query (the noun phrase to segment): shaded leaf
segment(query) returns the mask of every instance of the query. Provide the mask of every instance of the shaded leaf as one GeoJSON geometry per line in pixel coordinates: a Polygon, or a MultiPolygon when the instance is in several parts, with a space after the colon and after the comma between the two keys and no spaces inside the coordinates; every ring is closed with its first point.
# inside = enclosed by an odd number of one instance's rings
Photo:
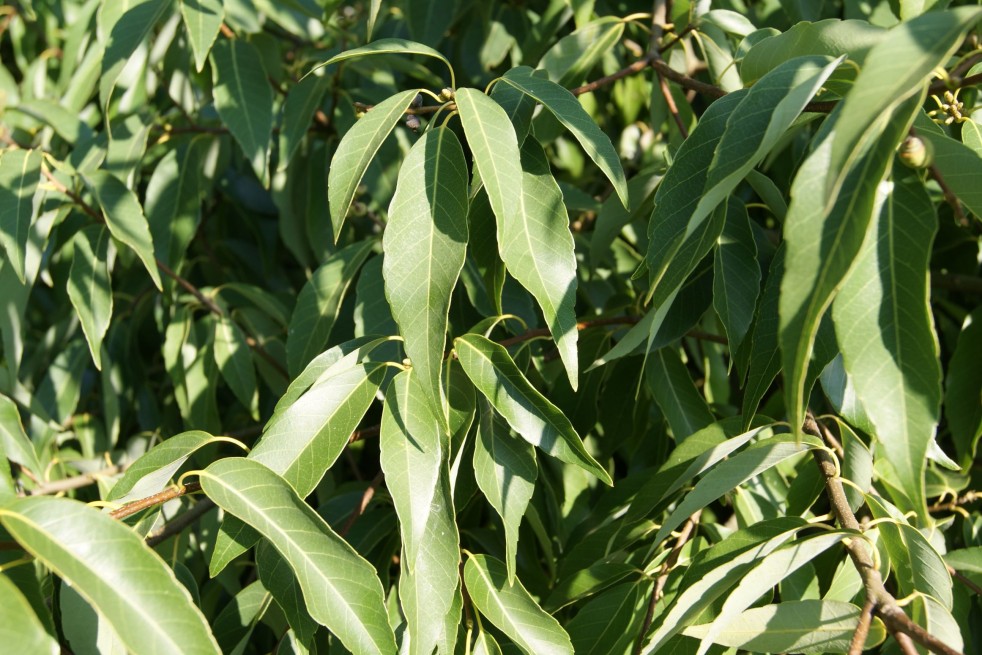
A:
{"type": "Polygon", "coordinates": [[[14,401],[0,393],[0,441],[6,454],[6,458],[26,468],[36,474],[41,474],[43,470],[39,462],[34,445],[25,433],[18,408],[14,401]]]}
{"type": "Polygon", "coordinates": [[[237,324],[225,316],[215,318],[214,351],[215,361],[222,376],[242,405],[247,408],[254,419],[259,420],[258,396],[258,390],[252,358],[245,334],[237,324]]]}
{"type": "Polygon", "coordinates": [[[170,6],[170,0],[141,0],[132,4],[120,2],[116,4],[122,12],[114,24],[105,45],[105,50],[102,60],[102,73],[100,78],[99,93],[100,103],[103,108],[108,108],[112,95],[119,78],[134,52],[147,37],[163,14],[170,6]]]}
{"type": "Polygon", "coordinates": [[[305,77],[294,87],[289,92],[284,103],[279,135],[278,166],[280,170],[286,169],[311,124],[311,120],[320,105],[329,83],[330,77],[311,75],[305,77]]]}
{"type": "Polygon", "coordinates": [[[959,459],[964,466],[973,459],[982,430],[982,367],[977,365],[982,359],[982,308],[972,313],[963,325],[954,351],[949,360],[944,399],[945,413],[959,459]]]}
{"type": "Polygon", "coordinates": [[[57,655],[61,650],[56,639],[46,631],[29,602],[12,581],[5,575],[0,575],[0,614],[4,615],[4,620],[0,625],[0,639],[6,648],[16,653],[28,653],[42,655],[57,655]]]}
{"type": "Polygon", "coordinates": [[[750,327],[760,289],[761,272],[757,257],[757,249],[746,208],[739,200],[731,197],[728,201],[726,218],[715,253],[713,305],[723,324],[731,353],[738,350],[750,327]]]}
{"type": "Polygon", "coordinates": [[[7,255],[7,261],[21,282],[25,282],[25,254],[28,242],[28,236],[33,214],[33,199],[40,179],[42,154],[40,150],[7,150],[0,153],[0,240],[7,255]]]}
{"type": "Polygon", "coordinates": [[[202,72],[210,51],[218,34],[225,15],[224,7],[222,0],[181,0],[180,7],[184,22],[188,32],[197,70],[202,72]]]}
{"type": "Polygon", "coordinates": [[[671,428],[677,444],[682,442],[689,436],[713,423],[714,418],[704,398],[696,388],[677,350],[672,348],[663,348],[649,355],[645,366],[646,380],[653,397],[659,405],[671,428]]]}
{"type": "Polygon", "coordinates": [[[109,267],[110,247],[110,235],[104,226],[94,225],[79,231],[73,239],[73,254],[67,289],[69,298],[78,316],[96,368],[101,370],[102,341],[109,327],[112,314],[113,302],[109,267]]]}

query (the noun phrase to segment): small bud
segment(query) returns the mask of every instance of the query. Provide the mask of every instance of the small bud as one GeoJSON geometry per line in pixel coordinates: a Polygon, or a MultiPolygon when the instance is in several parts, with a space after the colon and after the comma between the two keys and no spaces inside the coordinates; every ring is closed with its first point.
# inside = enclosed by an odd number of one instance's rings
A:
{"type": "Polygon", "coordinates": [[[405,123],[406,127],[407,127],[415,132],[419,129],[420,125],[420,121],[417,115],[410,114],[405,117],[405,123]]]}
{"type": "Polygon", "coordinates": [[[441,91],[439,95],[440,99],[444,101],[450,101],[454,99],[455,95],[454,89],[448,87],[444,87],[441,91]]]}
{"type": "Polygon", "coordinates": [[[411,109],[416,109],[422,106],[423,98],[422,93],[418,93],[413,99],[410,104],[411,109]]]}
{"type": "Polygon", "coordinates": [[[908,136],[902,143],[898,152],[898,156],[903,164],[913,169],[920,169],[925,168],[931,164],[933,160],[933,148],[930,142],[926,142],[917,136],[908,136]]]}

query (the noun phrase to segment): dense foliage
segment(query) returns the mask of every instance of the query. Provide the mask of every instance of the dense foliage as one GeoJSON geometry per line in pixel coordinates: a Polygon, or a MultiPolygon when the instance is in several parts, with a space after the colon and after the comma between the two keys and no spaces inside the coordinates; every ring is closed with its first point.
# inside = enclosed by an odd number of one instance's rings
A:
{"type": "Polygon", "coordinates": [[[0,42],[0,650],[12,653],[664,653],[981,652],[982,547],[977,444],[982,430],[982,252],[981,7],[956,0],[549,0],[489,2],[466,0],[32,0],[1,7],[0,42]]]}

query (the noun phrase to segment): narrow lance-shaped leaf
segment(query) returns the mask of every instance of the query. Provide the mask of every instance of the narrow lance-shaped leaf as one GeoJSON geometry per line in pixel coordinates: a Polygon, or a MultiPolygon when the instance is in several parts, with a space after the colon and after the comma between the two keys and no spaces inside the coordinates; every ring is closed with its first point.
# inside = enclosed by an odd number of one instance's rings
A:
{"type": "MultiPolygon", "coordinates": [[[[15,653],[31,653],[41,655],[57,655],[61,650],[56,639],[47,632],[29,602],[14,583],[5,575],[0,575],[0,613],[5,619],[0,626],[0,639],[6,648],[15,653]]],[[[0,466],[5,466],[6,462],[0,462],[0,466]]]]}
{"type": "Polygon", "coordinates": [[[346,292],[358,271],[370,253],[374,244],[370,239],[350,245],[337,252],[316,270],[299,294],[287,333],[287,362],[291,377],[302,371],[311,360],[322,351],[329,338],[346,292]]]}
{"type": "Polygon", "coordinates": [[[510,585],[505,565],[495,558],[484,555],[473,555],[468,558],[464,568],[464,581],[469,597],[478,611],[503,632],[526,652],[541,655],[573,654],[573,649],[569,637],[556,619],[541,609],[519,580],[510,585]]]}
{"type": "Polygon", "coordinates": [[[146,217],[134,192],[120,180],[108,172],[100,170],[83,176],[86,185],[96,198],[100,206],[107,225],[113,237],[133,250],[147,270],[158,289],[163,290],[154,255],[154,248],[146,217]]]}
{"type": "Polygon", "coordinates": [[[109,327],[113,307],[113,303],[109,267],[109,258],[110,234],[103,225],[92,225],[78,232],[73,240],[73,255],[67,288],[69,298],[78,316],[96,368],[101,370],[102,341],[109,327]]]}
{"type": "Polygon", "coordinates": [[[420,384],[436,416],[444,420],[446,410],[441,391],[441,374],[451,296],[464,262],[468,234],[467,219],[467,170],[461,146],[451,130],[439,127],[424,134],[411,150],[401,168],[383,239],[385,292],[394,318],[405,341],[405,349],[417,374],[416,384],[420,384]]]}
{"type": "Polygon", "coordinates": [[[262,540],[256,550],[256,568],[263,585],[272,595],[282,610],[297,638],[301,643],[310,645],[319,626],[308,613],[302,591],[294,574],[289,565],[270,542],[262,540]]]}
{"type": "Polygon", "coordinates": [[[341,228],[357,189],[370,163],[403,114],[417,94],[417,90],[411,89],[397,94],[376,105],[358,120],[342,138],[333,157],[328,174],[328,197],[334,238],[336,243],[341,233],[341,228]]]}
{"type": "Polygon", "coordinates": [[[979,438],[982,434],[982,368],[977,365],[982,359],[982,306],[970,314],[964,322],[954,351],[949,361],[945,389],[944,407],[946,417],[958,457],[963,466],[967,465],[973,458],[979,438]]]}
{"type": "Polygon", "coordinates": [[[507,423],[484,401],[478,428],[473,457],[474,475],[478,485],[501,519],[505,529],[506,562],[509,583],[514,584],[520,524],[533,493],[537,474],[535,452],[532,446],[512,434],[507,423]]]}
{"type": "Polygon", "coordinates": [[[960,45],[965,32],[982,16],[982,9],[975,7],[960,7],[946,11],[929,12],[896,26],[870,50],[859,74],[843,102],[828,160],[829,172],[822,190],[826,205],[832,203],[841,193],[841,189],[853,175],[851,166],[885,129],[888,123],[897,122],[889,117],[906,100],[923,92],[935,68],[944,64],[960,45]]]}
{"type": "Polygon", "coordinates": [[[430,655],[438,644],[444,641],[448,615],[453,607],[459,576],[459,540],[449,476],[449,438],[445,436],[442,423],[431,410],[428,398],[414,378],[415,368],[398,374],[389,385],[385,401],[380,432],[380,463],[398,516],[402,543],[401,574],[399,584],[399,595],[407,623],[410,651],[414,655],[430,655]]]}
{"type": "Polygon", "coordinates": [[[309,506],[285,480],[258,462],[242,458],[224,458],[209,466],[200,476],[203,490],[217,505],[250,525],[271,542],[296,575],[311,616],[334,633],[348,649],[357,655],[368,653],[389,654],[397,651],[383,602],[383,590],[374,568],[328,526],[326,522],[309,506]]]}
{"type": "Polygon", "coordinates": [[[42,154],[40,150],[6,150],[0,157],[0,241],[7,254],[7,263],[11,266],[21,282],[25,283],[25,254],[33,212],[33,198],[39,182],[42,154]]]}
{"type": "Polygon", "coordinates": [[[479,335],[467,334],[455,339],[455,349],[463,369],[478,390],[486,397],[512,428],[527,441],[557,459],[581,467],[608,485],[612,483],[609,475],[586,450],[567,417],[533,387],[520,371],[505,348],[479,335]]]}
{"type": "Polygon", "coordinates": [[[351,59],[374,55],[397,54],[416,54],[435,58],[446,64],[450,72],[451,80],[451,88],[455,88],[454,72],[450,62],[438,51],[426,45],[405,39],[397,38],[385,38],[377,40],[358,48],[347,50],[316,66],[313,70],[351,59]]]}
{"type": "Polygon", "coordinates": [[[839,115],[836,110],[828,117],[814,140],[816,146],[800,168],[791,189],[791,202],[785,226],[785,271],[781,281],[779,304],[779,338],[785,381],[786,404],[791,425],[798,430],[803,421],[808,366],[821,320],[850,269],[863,244],[873,212],[876,191],[893,157],[896,145],[907,131],[907,126],[920,105],[920,97],[914,97],[899,107],[873,148],[856,163],[830,211],[825,212],[826,186],[835,127],[839,115]]]}
{"type": "Polygon", "coordinates": [[[101,106],[107,109],[119,78],[134,52],[149,34],[159,19],[170,5],[170,0],[144,0],[133,3],[113,3],[124,8],[124,12],[114,24],[108,38],[102,60],[102,71],[99,87],[99,95],[101,106]]]}
{"type": "Polygon", "coordinates": [[[531,70],[524,75],[507,75],[501,78],[502,82],[512,85],[542,104],[570,131],[590,157],[609,179],[622,203],[626,208],[629,201],[627,183],[619,157],[610,139],[590,116],[571,92],[554,82],[534,75],[531,70]]]}
{"type": "Polygon", "coordinates": [[[670,348],[662,348],[649,356],[645,370],[648,387],[669,423],[677,444],[682,442],[689,436],[708,426],[714,422],[714,418],[704,398],[696,388],[677,350],[670,348]]]}
{"type": "Polygon", "coordinates": [[[200,430],[193,430],[173,436],[158,444],[142,455],[127,468],[123,476],[113,487],[106,499],[111,501],[124,502],[146,497],[163,490],[187,459],[197,451],[207,445],[222,440],[228,440],[228,437],[216,437],[200,430]]]}
{"type": "Polygon", "coordinates": [[[203,70],[210,51],[219,32],[225,14],[222,0],[181,0],[181,11],[188,33],[190,42],[194,55],[196,68],[199,72],[203,70]]]}
{"type": "Polygon", "coordinates": [[[14,401],[0,393],[0,442],[2,442],[6,457],[36,474],[40,474],[43,472],[33,444],[25,432],[17,406],[14,401]]]}
{"type": "Polygon", "coordinates": [[[139,535],[106,514],[78,502],[60,498],[36,496],[14,500],[0,509],[0,522],[17,542],[61,578],[70,584],[108,621],[123,642],[135,654],[163,655],[167,653],[216,654],[220,652],[204,618],[186,589],[177,581],[172,570],[144,544],[139,535]]]}
{"type": "Polygon", "coordinates": [[[736,352],[749,330],[760,289],[761,272],[757,256],[757,250],[746,209],[740,201],[732,197],[728,201],[727,215],[715,254],[713,304],[725,328],[731,352],[736,352]]]}
{"type": "Polygon", "coordinates": [[[525,149],[519,153],[515,131],[503,109],[486,95],[473,89],[459,89],[455,95],[465,133],[497,221],[497,240],[501,257],[512,276],[533,294],[539,304],[560,351],[571,385],[576,389],[578,372],[576,341],[578,335],[575,324],[576,262],[562,194],[551,174],[547,160],[537,143],[526,141],[525,149]]]}
{"type": "Polygon", "coordinates": [[[846,369],[875,428],[877,438],[883,446],[882,453],[891,463],[899,478],[896,482],[916,505],[915,511],[926,510],[924,484],[926,455],[938,423],[941,397],[941,369],[938,360],[938,347],[929,306],[928,267],[932,243],[937,224],[933,205],[921,181],[911,172],[903,173],[899,168],[892,183],[885,183],[880,208],[854,267],[833,304],[833,318],[846,369]]]}
{"type": "Polygon", "coordinates": [[[278,169],[285,170],[307,132],[312,118],[320,104],[331,78],[324,76],[307,76],[290,90],[284,103],[279,136],[278,169]]]}
{"type": "Polygon", "coordinates": [[[268,169],[269,146],[273,122],[273,92],[265,74],[261,57],[255,46],[243,39],[221,39],[215,43],[211,52],[215,107],[220,117],[242,149],[260,181],[266,186],[269,178],[268,169]]]}
{"type": "Polygon", "coordinates": [[[239,326],[225,315],[215,319],[214,354],[216,363],[222,376],[242,405],[247,408],[254,419],[258,420],[259,416],[257,381],[250,351],[245,335],[239,326]]]}

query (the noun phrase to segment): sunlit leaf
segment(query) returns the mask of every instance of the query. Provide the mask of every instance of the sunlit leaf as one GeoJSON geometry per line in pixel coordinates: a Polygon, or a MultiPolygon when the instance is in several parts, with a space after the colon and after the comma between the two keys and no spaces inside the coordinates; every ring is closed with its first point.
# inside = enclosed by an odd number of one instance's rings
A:
{"type": "Polygon", "coordinates": [[[68,296],[78,316],[96,367],[101,370],[101,348],[103,339],[109,327],[112,314],[113,303],[109,267],[110,235],[104,226],[94,225],[78,232],[73,240],[73,255],[67,288],[68,296]]]}
{"type": "Polygon", "coordinates": [[[224,8],[222,0],[181,0],[180,7],[184,22],[188,32],[197,70],[202,72],[210,51],[218,34],[224,18],[224,8]]]}
{"type": "Polygon", "coordinates": [[[222,376],[242,405],[247,408],[254,419],[259,419],[258,392],[255,372],[249,347],[244,333],[238,325],[227,317],[223,316],[215,319],[214,352],[215,361],[222,376]]]}
{"type": "Polygon", "coordinates": [[[29,230],[33,215],[33,199],[40,179],[41,150],[7,150],[0,153],[0,241],[7,254],[7,260],[21,282],[25,282],[25,253],[27,246],[29,230]]]}
{"type": "Polygon", "coordinates": [[[438,59],[448,66],[451,77],[451,87],[455,87],[453,69],[448,60],[440,52],[423,44],[400,38],[384,38],[372,42],[364,46],[344,51],[315,67],[315,69],[351,59],[375,55],[396,54],[413,54],[426,56],[438,59]]]}

